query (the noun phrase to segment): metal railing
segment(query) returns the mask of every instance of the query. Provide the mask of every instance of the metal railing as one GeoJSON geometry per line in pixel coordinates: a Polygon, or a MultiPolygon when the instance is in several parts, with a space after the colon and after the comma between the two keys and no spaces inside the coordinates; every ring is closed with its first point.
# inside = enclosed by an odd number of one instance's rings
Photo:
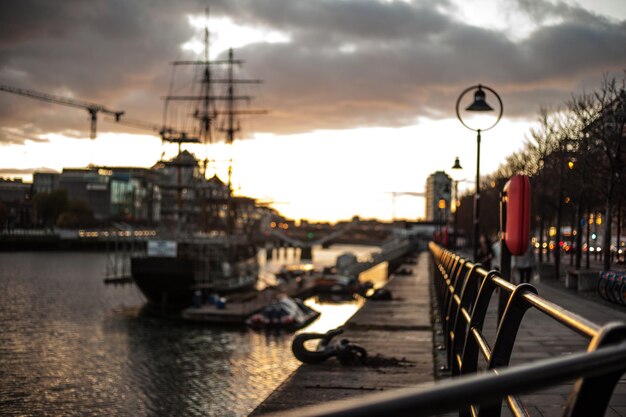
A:
{"type": "Polygon", "coordinates": [[[517,395],[534,391],[576,379],[563,413],[565,417],[603,416],[616,384],[626,369],[626,324],[619,322],[609,323],[601,327],[580,316],[538,296],[534,287],[529,284],[512,285],[495,271],[488,271],[431,242],[429,248],[433,257],[434,282],[438,298],[449,366],[453,377],[439,382],[286,411],[271,415],[276,417],[299,416],[337,417],[378,416],[425,416],[457,410],[460,416],[499,417],[505,397],[513,416],[529,416],[517,395]],[[508,366],[518,330],[525,312],[530,308],[534,308],[559,323],[590,340],[587,351],[511,367],[508,366]],[[482,330],[490,301],[496,287],[508,294],[508,301],[500,322],[494,344],[490,346],[483,335],[482,330]],[[487,372],[477,373],[479,353],[487,360],[487,372]]]}
{"type": "MultiPolygon", "coordinates": [[[[529,283],[515,285],[507,281],[496,271],[487,271],[479,264],[475,264],[431,242],[429,248],[433,257],[434,276],[448,364],[452,377],[477,373],[479,356],[484,357],[487,369],[495,372],[509,365],[517,334],[526,311],[533,308],[555,321],[588,339],[588,352],[595,352],[608,345],[625,342],[626,338],[626,324],[620,322],[610,323],[602,327],[537,295],[536,289],[529,283]],[[498,324],[498,328],[493,347],[489,345],[482,332],[487,312],[492,296],[496,289],[508,295],[506,307],[498,324]]],[[[615,385],[626,368],[626,364],[615,364],[614,368],[599,376],[576,375],[579,379],[572,389],[564,415],[572,417],[577,416],[604,415],[615,385]]],[[[459,416],[500,416],[501,400],[483,404],[476,402],[466,405],[459,410],[459,416]]],[[[529,416],[518,397],[507,395],[506,399],[510,409],[515,416],[529,416]]],[[[557,364],[564,357],[554,360],[557,364]]],[[[583,364],[586,355],[582,355],[583,364]]]]}

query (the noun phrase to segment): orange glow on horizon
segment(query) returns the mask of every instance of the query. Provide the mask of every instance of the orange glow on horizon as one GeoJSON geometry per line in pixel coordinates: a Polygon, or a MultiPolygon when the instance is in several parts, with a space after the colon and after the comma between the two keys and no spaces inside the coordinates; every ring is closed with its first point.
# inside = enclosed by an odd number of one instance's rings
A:
{"type": "MultiPolygon", "coordinates": [[[[233,186],[235,194],[282,203],[274,207],[288,218],[335,222],[355,217],[391,220],[395,210],[395,218],[414,220],[424,217],[425,201],[423,197],[397,195],[394,200],[393,192],[423,192],[427,176],[433,172],[447,168],[458,154],[475,156],[475,141],[472,133],[460,125],[458,120],[448,119],[439,121],[421,120],[416,125],[398,128],[364,128],[330,131],[317,131],[292,135],[256,134],[253,139],[239,140],[230,147],[224,144],[184,146],[202,160],[206,158],[212,161],[207,168],[207,176],[217,175],[223,179],[228,178],[228,160],[233,159],[233,186]]],[[[0,166],[22,170],[46,168],[59,172],[65,167],[84,167],[91,163],[100,166],[127,166],[150,167],[162,157],[168,159],[175,155],[177,146],[165,145],[155,136],[119,133],[99,132],[96,141],[67,137],[60,134],[49,134],[42,137],[43,142],[28,141],[21,145],[6,145],[0,155],[0,166]]],[[[485,156],[480,170],[486,173],[494,170],[507,155],[522,146],[524,136],[531,122],[510,122],[503,120],[498,127],[484,134],[481,151],[485,156]],[[502,137],[516,138],[503,143],[502,137]]],[[[472,158],[466,158],[465,171],[473,173],[472,158]]],[[[17,172],[16,176],[31,179],[29,173],[17,172]]]]}

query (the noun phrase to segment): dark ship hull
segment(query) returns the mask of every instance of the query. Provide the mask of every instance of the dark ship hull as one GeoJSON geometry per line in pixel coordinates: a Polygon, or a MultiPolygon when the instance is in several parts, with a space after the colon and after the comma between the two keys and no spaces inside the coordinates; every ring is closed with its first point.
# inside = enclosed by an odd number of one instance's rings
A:
{"type": "Polygon", "coordinates": [[[133,279],[151,306],[169,310],[180,310],[191,305],[195,293],[199,290],[205,300],[211,294],[223,294],[231,292],[251,290],[255,288],[258,274],[258,265],[255,252],[241,250],[234,253],[236,257],[231,259],[221,256],[212,256],[206,259],[196,258],[156,256],[137,257],[131,258],[131,271],[133,279]]]}
{"type": "Polygon", "coordinates": [[[131,261],[131,270],[133,279],[150,304],[157,306],[170,307],[174,309],[178,307],[182,309],[190,304],[194,291],[194,274],[193,261],[185,259],[181,259],[164,257],[149,257],[144,258],[133,258],[131,261]]]}
{"type": "Polygon", "coordinates": [[[131,263],[131,268],[133,279],[136,284],[152,306],[162,307],[171,310],[182,309],[191,305],[194,293],[199,289],[203,295],[216,294],[222,294],[231,292],[253,290],[256,284],[256,277],[251,275],[232,278],[232,284],[205,284],[198,282],[196,271],[202,268],[203,261],[161,257],[163,258],[132,258],[131,263]]]}

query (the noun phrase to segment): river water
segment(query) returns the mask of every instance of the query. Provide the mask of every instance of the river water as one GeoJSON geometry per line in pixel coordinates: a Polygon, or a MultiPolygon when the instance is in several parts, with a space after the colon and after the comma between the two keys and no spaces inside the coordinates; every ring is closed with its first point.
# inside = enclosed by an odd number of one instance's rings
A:
{"type": "MultiPolygon", "coordinates": [[[[21,252],[17,253],[0,253],[0,416],[43,415],[85,416],[108,415],[143,416],[246,416],[300,365],[290,351],[292,335],[260,333],[245,329],[223,328],[188,324],[147,314],[144,308],[145,298],[134,285],[105,286],[103,279],[107,259],[105,254],[60,252],[21,252]]],[[[303,331],[325,331],[342,324],[358,309],[360,303],[326,304],[310,299],[309,304],[322,311],[322,317],[303,331]]],[[[352,246],[341,246],[313,252],[317,266],[333,264],[337,255],[349,250],[362,258],[377,248],[352,246]]],[[[279,259],[267,262],[264,269],[273,270],[294,260],[279,259]]],[[[380,279],[386,271],[378,270],[369,278],[380,279]]]]}

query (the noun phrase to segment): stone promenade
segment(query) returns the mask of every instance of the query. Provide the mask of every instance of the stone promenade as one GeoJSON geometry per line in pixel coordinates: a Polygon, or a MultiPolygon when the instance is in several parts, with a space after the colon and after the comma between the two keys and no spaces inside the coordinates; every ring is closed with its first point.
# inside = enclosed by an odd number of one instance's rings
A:
{"type": "MultiPolygon", "coordinates": [[[[387,285],[394,295],[394,301],[368,302],[346,325],[345,338],[366,348],[371,358],[380,355],[398,362],[393,366],[363,366],[343,367],[333,358],[320,365],[303,365],[251,414],[257,416],[267,413],[408,386],[432,381],[446,376],[433,374],[441,363],[434,359],[431,320],[429,253],[422,253],[412,276],[396,276],[387,285]]],[[[511,361],[511,366],[537,360],[586,350],[589,341],[534,309],[530,309],[526,314],[518,334],[511,361]]],[[[558,283],[531,282],[536,287],[540,296],[601,325],[613,321],[626,321],[626,309],[592,300],[564,287],[558,283]]],[[[522,401],[532,416],[549,417],[561,416],[574,380],[542,391],[522,396],[522,401]]],[[[606,416],[613,417],[626,417],[626,377],[623,376],[616,388],[606,416]]],[[[484,333],[492,346],[496,330],[496,306],[495,295],[484,326],[484,333]]],[[[511,415],[505,407],[502,416],[511,415]]],[[[440,351],[436,356],[441,357],[440,351]]]]}
{"type": "MultiPolygon", "coordinates": [[[[573,352],[586,351],[588,340],[561,325],[534,309],[530,309],[525,316],[518,334],[511,360],[511,365],[519,364],[544,358],[566,355],[573,352]]],[[[626,307],[619,308],[592,301],[571,290],[566,290],[559,282],[548,284],[535,281],[531,283],[537,288],[539,296],[551,301],[600,325],[613,321],[626,321],[626,307]]],[[[551,417],[562,416],[563,410],[574,381],[553,387],[542,391],[520,397],[532,416],[551,417]]],[[[626,376],[622,376],[611,401],[610,406],[605,415],[612,417],[620,416],[626,417],[626,376]]],[[[491,345],[495,339],[496,325],[496,303],[492,302],[487,320],[485,324],[485,332],[491,345]]],[[[506,412],[502,415],[510,415],[506,412]]]]}
{"type": "Polygon", "coordinates": [[[341,337],[366,348],[372,364],[365,366],[342,366],[334,357],[319,365],[304,364],[268,397],[251,415],[255,416],[277,411],[336,400],[433,381],[434,374],[429,278],[429,255],[425,252],[420,254],[417,266],[412,266],[413,274],[409,276],[395,276],[386,286],[392,293],[393,301],[368,301],[344,326],[346,330],[341,337]]]}

